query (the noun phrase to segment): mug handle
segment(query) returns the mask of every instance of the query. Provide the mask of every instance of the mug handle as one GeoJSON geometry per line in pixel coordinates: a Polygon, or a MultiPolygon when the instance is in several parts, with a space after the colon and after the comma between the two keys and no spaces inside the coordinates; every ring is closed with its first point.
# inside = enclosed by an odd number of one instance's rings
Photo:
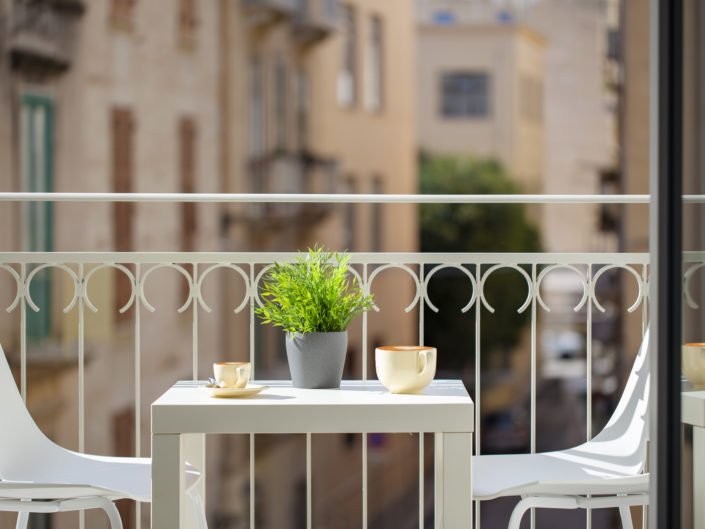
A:
{"type": "Polygon", "coordinates": [[[238,366],[236,371],[237,371],[238,378],[237,381],[236,386],[239,386],[241,380],[243,376],[246,372],[246,367],[244,366],[238,366]]]}
{"type": "Polygon", "coordinates": [[[426,349],[419,351],[419,357],[423,360],[421,369],[419,369],[417,375],[422,376],[426,374],[431,368],[431,363],[429,358],[430,354],[430,350],[426,349]]]}

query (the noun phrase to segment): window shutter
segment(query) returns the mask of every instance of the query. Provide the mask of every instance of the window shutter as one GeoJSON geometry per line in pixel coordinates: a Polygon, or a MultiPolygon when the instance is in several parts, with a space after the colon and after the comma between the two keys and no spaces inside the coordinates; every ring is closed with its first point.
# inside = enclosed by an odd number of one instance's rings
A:
{"type": "MultiPolygon", "coordinates": [[[[113,191],[117,193],[128,193],[133,192],[133,175],[134,157],[133,152],[134,120],[132,110],[127,108],[113,108],[111,125],[112,151],[112,169],[113,191]]],[[[134,213],[134,203],[116,202],[113,206],[113,240],[115,252],[128,252],[133,251],[134,245],[133,233],[134,213]]],[[[132,286],[124,273],[117,271],[114,285],[116,310],[125,305],[129,300],[132,293],[132,286]]],[[[129,318],[126,313],[121,315],[118,310],[115,321],[121,321],[129,318]]]]}
{"type": "MultiPolygon", "coordinates": [[[[183,117],[179,120],[178,131],[180,187],[181,193],[195,193],[195,171],[196,127],[195,120],[191,117],[183,117]]],[[[196,213],[196,203],[185,202],[181,204],[181,252],[193,252],[195,248],[195,241],[197,228],[196,213]]],[[[189,294],[189,286],[182,281],[182,297],[185,301],[189,294]]],[[[190,265],[186,265],[186,271],[193,276],[193,270],[190,265]]]]}

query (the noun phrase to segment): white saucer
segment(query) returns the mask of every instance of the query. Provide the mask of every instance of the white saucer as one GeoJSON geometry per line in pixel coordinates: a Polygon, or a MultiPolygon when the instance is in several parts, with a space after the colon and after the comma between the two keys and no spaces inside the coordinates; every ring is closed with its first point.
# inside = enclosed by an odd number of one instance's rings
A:
{"type": "Polygon", "coordinates": [[[209,384],[203,386],[203,388],[209,391],[211,397],[222,398],[232,398],[252,396],[268,388],[267,386],[251,384],[244,388],[223,388],[209,384]]]}

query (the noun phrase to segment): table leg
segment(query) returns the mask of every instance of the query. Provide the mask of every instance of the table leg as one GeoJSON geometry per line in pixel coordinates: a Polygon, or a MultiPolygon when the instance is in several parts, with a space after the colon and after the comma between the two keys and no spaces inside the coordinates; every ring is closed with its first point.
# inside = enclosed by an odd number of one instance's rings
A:
{"type": "MultiPolygon", "coordinates": [[[[206,463],[205,440],[205,434],[182,434],[181,439],[181,443],[182,459],[197,468],[201,473],[201,478],[194,487],[201,499],[205,509],[206,495],[206,463]]],[[[199,525],[195,522],[202,514],[198,512],[194,512],[194,504],[190,501],[185,501],[182,495],[181,508],[181,517],[184,526],[188,529],[198,529],[199,525]]]]}
{"type": "Polygon", "coordinates": [[[181,522],[182,518],[180,505],[185,491],[185,467],[181,450],[181,436],[177,434],[152,434],[152,501],[151,505],[152,521],[152,529],[171,529],[182,528],[181,522]]]}
{"type": "Polygon", "coordinates": [[[702,498],[705,498],[705,428],[693,426],[693,517],[694,515],[693,523],[694,529],[705,529],[705,503],[702,498]]]}
{"type": "Polygon", "coordinates": [[[471,471],[472,455],[472,433],[435,433],[435,525],[436,529],[445,529],[468,528],[472,527],[472,475],[471,471]]]}

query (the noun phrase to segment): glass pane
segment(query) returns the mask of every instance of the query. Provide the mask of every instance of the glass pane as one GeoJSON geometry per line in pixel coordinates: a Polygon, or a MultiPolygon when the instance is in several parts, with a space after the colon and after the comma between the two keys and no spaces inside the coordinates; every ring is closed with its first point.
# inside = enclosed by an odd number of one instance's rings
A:
{"type": "MultiPolygon", "coordinates": [[[[682,518],[682,527],[686,529],[702,527],[705,522],[705,506],[702,501],[705,496],[705,423],[693,419],[692,410],[703,403],[703,393],[694,390],[705,388],[705,231],[702,226],[705,219],[705,203],[683,203],[683,257],[685,274],[682,337],[684,345],[682,351],[683,386],[682,413],[684,425],[683,433],[682,518]]],[[[705,4],[696,0],[685,0],[683,24],[683,195],[705,195],[705,4]]]]}

